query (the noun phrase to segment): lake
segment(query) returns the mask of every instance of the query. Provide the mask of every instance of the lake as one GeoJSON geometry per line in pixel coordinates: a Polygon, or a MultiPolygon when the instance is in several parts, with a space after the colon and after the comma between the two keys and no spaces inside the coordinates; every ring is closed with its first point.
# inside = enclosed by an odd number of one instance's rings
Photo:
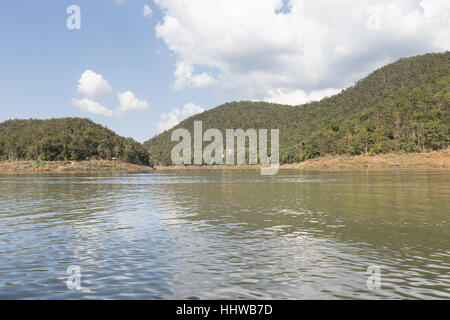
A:
{"type": "Polygon", "coordinates": [[[260,176],[258,170],[189,170],[183,171],[163,171],[139,174],[0,175],[0,299],[450,299],[450,171],[396,171],[306,172],[286,170],[275,176],[260,176]],[[80,290],[69,289],[66,283],[69,265],[81,270],[80,290]]]}

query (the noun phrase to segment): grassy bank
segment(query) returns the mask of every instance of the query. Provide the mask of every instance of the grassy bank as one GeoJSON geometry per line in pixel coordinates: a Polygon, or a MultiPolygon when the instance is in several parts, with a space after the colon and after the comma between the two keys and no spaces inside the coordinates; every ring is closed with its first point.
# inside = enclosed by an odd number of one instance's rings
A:
{"type": "MultiPolygon", "coordinates": [[[[397,153],[376,155],[344,156],[327,156],[298,163],[281,165],[280,169],[318,170],[335,170],[358,169],[450,169],[450,148],[445,150],[423,153],[395,154],[397,153]]],[[[258,168],[261,166],[243,165],[230,166],[224,165],[222,166],[156,166],[155,170],[184,170],[207,169],[253,169],[258,168]]]]}
{"type": "Polygon", "coordinates": [[[152,171],[153,169],[147,166],[137,165],[119,161],[96,160],[84,161],[38,161],[4,161],[0,162],[0,174],[8,173],[6,174],[37,173],[61,173],[68,172],[66,173],[79,172],[143,172],[152,171]]]}

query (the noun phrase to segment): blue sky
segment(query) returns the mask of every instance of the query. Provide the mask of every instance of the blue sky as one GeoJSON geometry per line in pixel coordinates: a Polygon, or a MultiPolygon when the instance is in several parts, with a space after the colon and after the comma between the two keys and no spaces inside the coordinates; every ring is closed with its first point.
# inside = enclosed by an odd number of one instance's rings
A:
{"type": "Polygon", "coordinates": [[[194,113],[231,101],[248,100],[273,102],[296,105],[337,93],[381,66],[401,58],[431,52],[450,50],[450,0],[398,0],[394,2],[381,0],[260,0],[109,0],[0,1],[0,121],[13,118],[87,117],[123,135],[142,142],[194,113]],[[70,30],[66,27],[67,9],[71,5],[78,5],[81,11],[81,30],[70,30]],[[152,15],[143,15],[144,4],[151,8],[152,15]]]}
{"type": "MultiPolygon", "coordinates": [[[[58,1],[18,1],[0,1],[0,37],[1,41],[0,60],[0,90],[2,98],[0,108],[0,121],[15,118],[87,117],[112,129],[121,135],[143,141],[158,133],[157,124],[162,113],[190,102],[207,107],[212,107],[219,104],[228,98],[215,96],[208,91],[193,88],[176,91],[172,89],[173,69],[176,59],[161,39],[156,39],[154,28],[156,23],[161,20],[160,10],[154,10],[151,18],[142,16],[143,4],[153,7],[151,2],[139,1],[130,1],[119,5],[112,0],[58,1]],[[150,105],[147,111],[127,114],[121,117],[107,117],[84,113],[72,104],[72,98],[80,96],[76,91],[81,74],[88,68],[104,76],[115,91],[131,90],[140,99],[145,99],[150,105]],[[81,30],[69,30],[66,26],[66,20],[69,16],[65,9],[72,4],[78,4],[81,10],[81,30]]],[[[112,99],[110,108],[114,108],[117,101],[112,99]]]]}

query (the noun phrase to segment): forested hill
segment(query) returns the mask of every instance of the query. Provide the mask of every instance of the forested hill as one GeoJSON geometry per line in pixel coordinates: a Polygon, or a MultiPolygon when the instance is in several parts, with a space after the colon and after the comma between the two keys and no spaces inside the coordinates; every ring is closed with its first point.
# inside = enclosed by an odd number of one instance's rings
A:
{"type": "Polygon", "coordinates": [[[87,119],[75,118],[64,118],[62,119],[38,120],[10,120],[0,123],[0,160],[46,160],[50,161],[59,160],[78,160],[101,159],[107,160],[116,159],[136,164],[151,165],[148,153],[141,144],[129,138],[123,138],[112,131],[87,119]]]}
{"type": "Polygon", "coordinates": [[[223,105],[187,119],[175,127],[151,139],[144,143],[155,163],[167,165],[171,164],[170,153],[176,142],[170,141],[172,131],[177,128],[184,128],[193,131],[193,122],[199,120],[203,121],[203,129],[216,128],[221,130],[230,129],[280,129],[280,163],[298,162],[325,155],[343,154],[354,155],[365,153],[385,153],[398,151],[411,152],[447,148],[450,143],[450,51],[402,59],[394,63],[381,68],[351,87],[332,97],[296,107],[259,102],[234,102],[223,105]]]}

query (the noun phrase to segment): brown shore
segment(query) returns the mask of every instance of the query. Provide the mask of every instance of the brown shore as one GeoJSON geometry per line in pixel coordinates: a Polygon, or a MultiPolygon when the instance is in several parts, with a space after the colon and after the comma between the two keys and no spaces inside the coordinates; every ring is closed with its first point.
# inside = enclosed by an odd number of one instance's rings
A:
{"type": "MultiPolygon", "coordinates": [[[[280,165],[280,169],[317,170],[334,170],[389,169],[450,169],[450,148],[445,150],[435,151],[424,153],[412,153],[408,154],[400,153],[373,155],[345,156],[327,156],[310,160],[300,163],[288,164],[280,165]]],[[[261,167],[260,165],[226,165],[204,166],[193,166],[155,166],[155,170],[194,170],[203,169],[207,170],[220,169],[257,169],[261,167]]]]}
{"type": "MultiPolygon", "coordinates": [[[[422,153],[370,155],[348,156],[327,156],[298,163],[281,165],[279,169],[314,170],[365,170],[388,169],[442,169],[446,170],[450,169],[450,148],[445,150],[422,153]]],[[[90,173],[94,172],[107,173],[117,173],[150,172],[156,170],[208,170],[259,169],[261,165],[225,165],[203,166],[156,166],[153,168],[146,166],[132,164],[120,161],[97,160],[83,161],[41,161],[0,161],[0,174],[21,174],[44,173],[90,173]]]]}
{"type": "Polygon", "coordinates": [[[138,172],[144,172],[153,171],[154,169],[148,166],[136,165],[120,161],[97,160],[83,161],[41,161],[0,161],[0,174],[17,174],[40,173],[75,173],[104,172],[106,173],[111,172],[115,173],[138,172]]]}

